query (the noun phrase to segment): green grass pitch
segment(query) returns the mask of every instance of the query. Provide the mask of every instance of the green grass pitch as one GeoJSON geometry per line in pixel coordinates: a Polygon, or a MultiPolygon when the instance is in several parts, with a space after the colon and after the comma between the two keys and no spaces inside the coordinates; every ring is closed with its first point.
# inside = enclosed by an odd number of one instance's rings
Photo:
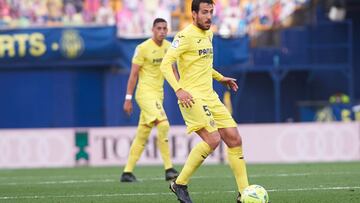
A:
{"type": "MultiPolygon", "coordinates": [[[[119,178],[122,167],[84,167],[74,168],[40,169],[0,170],[0,202],[18,202],[65,203],[74,202],[78,203],[105,202],[138,203],[142,202],[153,203],[166,203],[177,202],[175,195],[169,191],[168,184],[164,179],[164,172],[162,166],[138,166],[135,170],[135,174],[140,181],[136,183],[120,183],[119,178]]],[[[249,183],[263,185],[268,191],[271,203],[360,203],[360,162],[344,162],[339,163],[295,164],[260,164],[248,165],[249,183]]],[[[235,203],[236,193],[236,185],[231,171],[227,165],[209,165],[205,164],[195,173],[189,185],[190,195],[195,203],[235,203]]],[[[175,168],[180,169],[180,165],[175,168]]]]}

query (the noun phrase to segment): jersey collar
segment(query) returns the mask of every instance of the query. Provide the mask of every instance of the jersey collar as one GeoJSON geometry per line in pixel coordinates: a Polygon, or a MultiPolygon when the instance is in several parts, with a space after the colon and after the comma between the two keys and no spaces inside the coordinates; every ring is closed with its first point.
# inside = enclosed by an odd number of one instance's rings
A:
{"type": "Polygon", "coordinates": [[[159,45],[155,42],[153,38],[150,38],[150,39],[155,46],[159,48],[161,48],[164,44],[164,40],[163,40],[161,45],[159,45]]]}
{"type": "Polygon", "coordinates": [[[201,34],[205,35],[207,32],[207,31],[201,29],[196,26],[197,25],[191,24],[192,29],[201,34]]]}

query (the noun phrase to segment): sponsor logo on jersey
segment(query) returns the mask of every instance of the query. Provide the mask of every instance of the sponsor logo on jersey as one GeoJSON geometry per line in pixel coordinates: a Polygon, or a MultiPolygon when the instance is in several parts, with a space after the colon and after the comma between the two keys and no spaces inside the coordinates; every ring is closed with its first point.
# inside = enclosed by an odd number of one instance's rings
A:
{"type": "Polygon", "coordinates": [[[200,56],[209,55],[209,54],[213,54],[213,49],[211,48],[205,48],[207,49],[202,49],[198,50],[199,57],[200,56]]]}
{"type": "Polygon", "coordinates": [[[160,64],[162,62],[163,58],[155,58],[154,60],[153,58],[153,63],[156,64],[160,64]]]}

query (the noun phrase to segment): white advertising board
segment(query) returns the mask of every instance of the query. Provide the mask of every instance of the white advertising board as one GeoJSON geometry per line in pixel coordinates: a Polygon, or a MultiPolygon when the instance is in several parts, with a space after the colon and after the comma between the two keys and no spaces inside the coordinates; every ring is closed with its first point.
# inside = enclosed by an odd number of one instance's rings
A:
{"type": "MultiPolygon", "coordinates": [[[[78,165],[103,166],[125,166],[131,144],[136,132],[136,127],[118,127],[110,128],[105,128],[67,129],[28,129],[0,130],[0,168],[28,168],[51,167],[72,167],[78,165]]],[[[239,125],[238,129],[243,139],[243,144],[245,159],[248,163],[286,163],[309,162],[360,161],[360,123],[353,122],[349,123],[342,123],[335,123],[261,124],[239,125]]],[[[173,162],[177,164],[183,164],[192,147],[201,140],[196,134],[187,135],[185,126],[171,126],[169,134],[169,144],[173,162]]],[[[162,165],[161,157],[156,145],[156,128],[153,128],[146,147],[138,163],[140,165],[162,165]]],[[[222,143],[206,161],[206,163],[219,163],[226,162],[226,146],[222,143]]]]}
{"type": "Polygon", "coordinates": [[[69,167],[75,165],[74,155],[76,150],[74,142],[74,129],[24,129],[20,130],[0,130],[0,168],[26,168],[49,167],[69,167]]]}

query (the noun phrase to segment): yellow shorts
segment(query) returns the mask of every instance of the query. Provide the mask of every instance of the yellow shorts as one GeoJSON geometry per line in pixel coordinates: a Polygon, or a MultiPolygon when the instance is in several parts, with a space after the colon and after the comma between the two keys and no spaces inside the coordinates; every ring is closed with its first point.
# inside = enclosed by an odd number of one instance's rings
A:
{"type": "Polygon", "coordinates": [[[180,110],[181,112],[187,127],[187,133],[189,133],[200,130],[200,129],[205,128],[209,132],[215,132],[218,128],[222,128],[237,127],[237,125],[230,113],[224,105],[219,98],[210,100],[198,99],[194,99],[195,104],[192,104],[191,108],[182,107],[179,103],[180,110]]]}
{"type": "Polygon", "coordinates": [[[136,101],[139,106],[141,111],[140,110],[139,124],[143,124],[148,125],[150,124],[156,120],[160,121],[165,120],[167,120],[167,117],[163,107],[163,100],[159,99],[150,99],[152,100],[144,99],[137,99],[136,101]]]}

